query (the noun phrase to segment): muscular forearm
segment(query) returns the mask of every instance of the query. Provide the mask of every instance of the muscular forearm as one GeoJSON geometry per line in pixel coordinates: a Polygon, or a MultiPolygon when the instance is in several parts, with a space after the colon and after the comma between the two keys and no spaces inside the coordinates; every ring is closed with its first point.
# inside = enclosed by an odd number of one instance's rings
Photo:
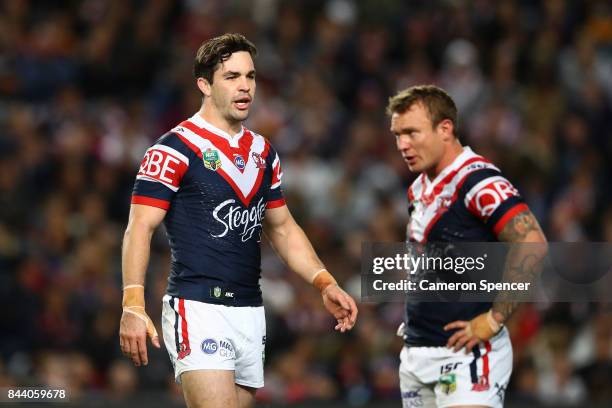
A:
{"type": "MultiPolygon", "coordinates": [[[[513,245],[508,254],[502,282],[533,283],[535,278],[541,273],[546,252],[546,243],[521,244],[513,245]]],[[[519,302],[516,298],[517,295],[511,291],[500,291],[492,308],[494,318],[500,323],[507,321],[518,306],[519,302]]]]}
{"type": "Polygon", "coordinates": [[[143,285],[150,254],[150,245],[153,229],[146,225],[135,222],[130,224],[126,230],[123,241],[122,254],[122,268],[123,286],[134,285],[143,285]]]}
{"type": "Polygon", "coordinates": [[[305,234],[301,227],[295,223],[292,224],[282,229],[271,231],[267,235],[272,245],[278,254],[288,266],[293,271],[297,273],[307,281],[312,282],[314,275],[323,268],[325,268],[305,234]]]}

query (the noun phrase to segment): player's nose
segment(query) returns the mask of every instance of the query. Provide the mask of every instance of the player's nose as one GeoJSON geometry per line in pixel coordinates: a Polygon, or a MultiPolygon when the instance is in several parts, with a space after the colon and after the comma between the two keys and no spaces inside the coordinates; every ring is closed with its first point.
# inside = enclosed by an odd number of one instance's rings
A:
{"type": "Polygon", "coordinates": [[[407,137],[400,136],[396,138],[396,145],[398,150],[400,151],[404,151],[408,150],[412,147],[407,137]]]}
{"type": "Polygon", "coordinates": [[[238,88],[239,91],[248,92],[250,91],[250,79],[245,76],[241,76],[239,81],[238,88]]]}

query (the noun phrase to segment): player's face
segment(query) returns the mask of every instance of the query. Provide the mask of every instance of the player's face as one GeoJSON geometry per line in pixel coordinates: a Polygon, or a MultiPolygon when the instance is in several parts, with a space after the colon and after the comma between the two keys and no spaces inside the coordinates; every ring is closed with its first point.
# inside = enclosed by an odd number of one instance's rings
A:
{"type": "Polygon", "coordinates": [[[415,103],[408,109],[401,113],[393,113],[391,119],[391,132],[396,136],[396,145],[410,171],[418,173],[423,172],[430,172],[434,170],[442,159],[445,151],[445,146],[442,133],[439,129],[439,127],[433,128],[428,114],[425,108],[419,103],[415,103]]]}
{"type": "Polygon", "coordinates": [[[254,63],[249,53],[245,51],[240,51],[232,54],[229,59],[223,62],[213,74],[213,82],[211,86],[211,99],[212,103],[222,118],[231,123],[244,121],[248,116],[250,107],[254,97],[256,88],[254,63]]]}

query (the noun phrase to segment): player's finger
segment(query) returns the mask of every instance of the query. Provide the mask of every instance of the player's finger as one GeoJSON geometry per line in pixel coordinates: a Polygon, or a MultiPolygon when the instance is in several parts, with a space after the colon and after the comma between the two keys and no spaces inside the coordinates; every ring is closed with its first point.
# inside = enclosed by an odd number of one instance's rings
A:
{"type": "Polygon", "coordinates": [[[351,327],[355,324],[358,312],[358,309],[356,304],[353,298],[349,296],[348,299],[351,308],[350,309],[350,313],[351,327]]]}
{"type": "Polygon", "coordinates": [[[130,357],[131,355],[130,342],[128,337],[124,335],[120,336],[122,354],[127,357],[130,357]]]}
{"type": "Polygon", "coordinates": [[[462,330],[456,332],[448,339],[447,344],[447,348],[449,348],[453,347],[459,338],[465,334],[462,330]]]}
{"type": "Polygon", "coordinates": [[[480,340],[476,337],[472,337],[472,339],[468,341],[465,347],[465,353],[468,354],[470,353],[475,346],[477,346],[480,340]]]}
{"type": "Polygon", "coordinates": [[[341,332],[345,332],[349,328],[348,321],[348,317],[344,317],[341,322],[341,332]]]}
{"type": "Polygon", "coordinates": [[[444,330],[447,331],[453,329],[460,329],[465,328],[468,324],[468,322],[466,321],[454,321],[444,326],[444,330]]]}
{"type": "Polygon", "coordinates": [[[465,336],[460,337],[453,348],[454,352],[458,352],[460,349],[464,347],[464,346],[470,339],[469,337],[464,335],[465,336]]]}
{"type": "Polygon", "coordinates": [[[344,321],[347,330],[351,330],[353,327],[355,323],[353,315],[352,314],[348,316],[344,319],[344,321]]]}
{"type": "Polygon", "coordinates": [[[130,356],[135,366],[140,366],[140,358],[138,348],[138,342],[136,338],[132,338],[134,339],[130,339],[130,356]]]}
{"type": "Polygon", "coordinates": [[[138,351],[141,364],[146,366],[148,363],[147,348],[146,343],[147,339],[145,338],[138,341],[138,351]]]}

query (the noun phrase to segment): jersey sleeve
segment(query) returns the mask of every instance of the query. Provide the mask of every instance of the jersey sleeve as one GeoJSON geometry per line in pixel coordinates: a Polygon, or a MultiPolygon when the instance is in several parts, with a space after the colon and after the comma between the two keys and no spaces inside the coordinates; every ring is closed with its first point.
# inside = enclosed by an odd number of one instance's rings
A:
{"type": "Polygon", "coordinates": [[[266,199],[267,203],[265,208],[276,208],[285,205],[285,201],[282,189],[282,177],[283,175],[281,167],[279,155],[271,146],[270,149],[270,159],[272,172],[270,188],[267,192],[266,199]]]}
{"type": "Polygon", "coordinates": [[[188,147],[173,133],[168,133],[157,140],[155,144],[146,151],[135,180],[131,203],[136,204],[147,205],[167,210],[174,195],[180,188],[182,179],[188,169],[191,155],[188,147]]]}
{"type": "Polygon", "coordinates": [[[466,181],[466,191],[464,199],[464,204],[468,211],[487,225],[489,226],[496,236],[501,232],[506,224],[517,214],[528,209],[517,189],[504,177],[498,171],[490,169],[477,171],[470,175],[466,181]]]}

